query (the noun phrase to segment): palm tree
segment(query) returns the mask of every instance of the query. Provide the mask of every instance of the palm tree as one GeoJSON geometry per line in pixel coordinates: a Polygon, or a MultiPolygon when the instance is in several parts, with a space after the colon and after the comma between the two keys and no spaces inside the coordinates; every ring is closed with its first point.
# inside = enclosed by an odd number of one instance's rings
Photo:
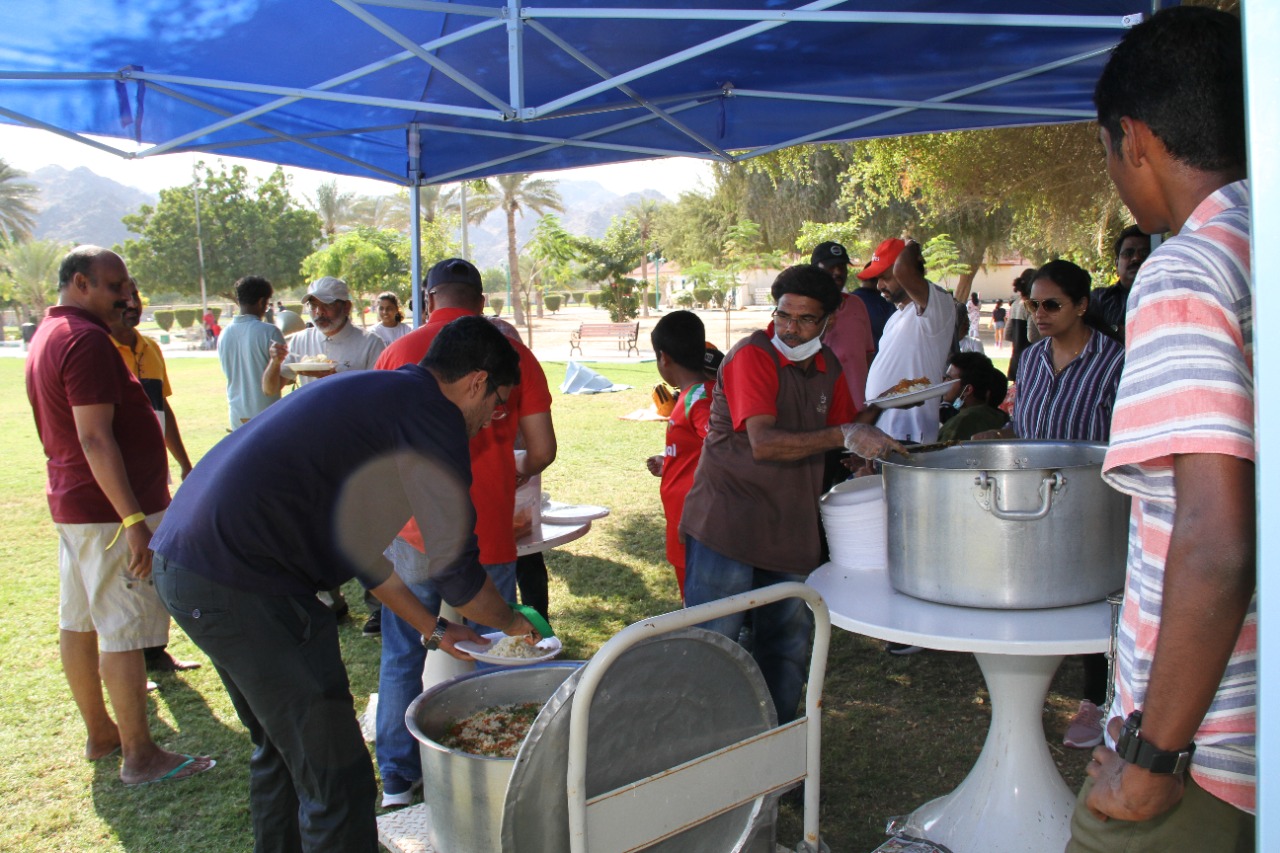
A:
{"type": "MultiPolygon", "coordinates": [[[[510,271],[513,293],[522,294],[516,238],[516,216],[528,210],[540,215],[552,212],[563,212],[563,203],[553,181],[534,178],[528,173],[515,173],[500,176],[475,186],[476,194],[468,211],[468,220],[478,224],[492,211],[499,209],[505,212],[507,228],[508,267],[510,271]]],[[[521,299],[515,298],[513,309],[516,326],[524,321],[521,299]]]]}
{"type": "Polygon", "coordinates": [[[649,198],[642,198],[639,202],[629,207],[625,213],[636,221],[644,253],[641,257],[641,270],[642,316],[647,318],[649,314],[649,305],[647,297],[648,285],[647,271],[649,253],[655,251],[656,245],[653,239],[657,224],[659,205],[657,201],[649,198]]]}
{"type": "Polygon", "coordinates": [[[35,218],[38,213],[34,201],[39,192],[35,186],[22,180],[27,174],[13,167],[0,157],[0,246],[29,238],[35,225],[35,218]]]}
{"type": "Polygon", "coordinates": [[[356,197],[353,192],[339,192],[336,181],[331,180],[322,183],[317,187],[314,207],[321,219],[323,232],[327,241],[331,242],[341,226],[350,224],[355,213],[356,197]]]}
{"type": "Polygon", "coordinates": [[[31,240],[7,244],[0,253],[0,266],[4,270],[3,275],[14,286],[10,298],[18,308],[19,320],[25,315],[40,318],[56,294],[58,268],[68,247],[53,240],[31,240]]]}

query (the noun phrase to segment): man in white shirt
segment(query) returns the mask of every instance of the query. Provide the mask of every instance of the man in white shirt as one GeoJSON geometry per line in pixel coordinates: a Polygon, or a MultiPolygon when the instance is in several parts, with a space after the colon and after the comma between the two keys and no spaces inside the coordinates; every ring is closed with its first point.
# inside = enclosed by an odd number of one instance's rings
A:
{"type": "Polygon", "coordinates": [[[386,345],[376,336],[367,334],[350,323],[351,301],[347,284],[340,279],[326,276],[310,284],[303,302],[309,309],[313,326],[291,336],[287,345],[271,344],[270,357],[262,379],[263,392],[268,395],[278,393],[281,386],[295,382],[301,385],[338,372],[371,369],[386,345]],[[334,363],[333,371],[299,374],[290,366],[312,356],[324,356],[334,363]]]}
{"type": "MultiPolygon", "coordinates": [[[[904,379],[926,378],[931,384],[943,381],[949,352],[955,333],[955,302],[948,293],[925,278],[922,254],[918,242],[887,239],[878,246],[868,267],[857,274],[861,280],[878,279],[879,290],[898,307],[897,313],[888,320],[866,382],[866,397],[874,400],[904,379]]],[[[887,434],[900,441],[926,443],[936,441],[940,425],[939,416],[940,400],[935,398],[913,408],[885,410],[875,424],[887,434]]]]}

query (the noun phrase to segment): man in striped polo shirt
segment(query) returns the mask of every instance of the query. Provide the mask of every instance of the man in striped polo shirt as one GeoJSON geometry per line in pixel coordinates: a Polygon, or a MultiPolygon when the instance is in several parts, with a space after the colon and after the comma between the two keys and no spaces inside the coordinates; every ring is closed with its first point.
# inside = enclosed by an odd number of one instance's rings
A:
{"type": "Polygon", "coordinates": [[[1125,597],[1120,627],[1116,691],[1106,745],[1096,748],[1074,815],[1070,851],[1153,850],[1250,851],[1254,848],[1256,693],[1256,592],[1252,324],[1241,36],[1237,18],[1205,8],[1181,7],[1160,12],[1128,33],[1113,53],[1094,93],[1108,171],[1143,233],[1173,233],[1141,268],[1128,300],[1126,366],[1117,396],[1104,478],[1134,498],[1125,597]]]}

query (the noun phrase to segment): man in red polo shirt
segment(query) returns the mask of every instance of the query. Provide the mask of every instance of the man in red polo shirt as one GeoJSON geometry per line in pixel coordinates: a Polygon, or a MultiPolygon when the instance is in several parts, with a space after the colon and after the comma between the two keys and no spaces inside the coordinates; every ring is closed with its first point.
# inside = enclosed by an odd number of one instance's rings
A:
{"type": "MultiPolygon", "coordinates": [[[[513,521],[517,480],[538,474],[555,460],[557,443],[550,412],[551,398],[544,372],[531,351],[518,341],[511,341],[520,358],[521,382],[514,387],[504,406],[495,411],[491,423],[470,441],[472,473],[471,497],[477,512],[476,534],[482,563],[506,601],[516,601],[516,550],[513,521]],[[518,465],[514,453],[517,431],[523,435],[526,453],[518,465]]],[[[376,727],[376,752],[383,785],[383,807],[409,804],[422,781],[418,745],[403,722],[408,705],[420,693],[424,656],[417,630],[384,608],[382,627],[382,653],[376,727]]],[[[393,369],[422,359],[440,329],[459,317],[481,315],[485,302],[480,272],[466,260],[454,258],[438,262],[428,273],[426,282],[429,318],[425,325],[391,344],[376,361],[376,369],[393,369]]],[[[399,575],[429,609],[438,613],[440,597],[430,583],[414,581],[426,577],[422,538],[415,522],[411,520],[387,552],[399,575]]]]}
{"type": "Polygon", "coordinates": [[[63,259],[59,273],[59,303],[49,309],[32,342],[26,366],[26,385],[48,466],[47,498],[59,535],[60,596],[59,617],[61,662],[73,696],[88,731],[85,754],[92,761],[122,751],[121,780],[127,784],[186,778],[213,767],[213,760],[164,751],[152,739],[148,726],[143,648],[167,644],[169,618],[151,583],[150,535],[169,503],[164,439],[146,394],[117,353],[107,328],[128,305],[130,276],[120,256],[97,246],[79,246],[63,259]],[[113,721],[104,703],[104,684],[117,717],[113,721]]]}

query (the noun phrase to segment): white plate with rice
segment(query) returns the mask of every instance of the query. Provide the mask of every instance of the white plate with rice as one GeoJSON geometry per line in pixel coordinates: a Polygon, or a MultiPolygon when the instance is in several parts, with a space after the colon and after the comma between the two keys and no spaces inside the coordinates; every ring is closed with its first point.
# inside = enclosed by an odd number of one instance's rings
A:
{"type": "Polygon", "coordinates": [[[872,400],[866,401],[868,406],[875,405],[882,409],[897,408],[911,406],[933,398],[942,396],[959,380],[946,380],[935,384],[928,384],[910,391],[893,394],[887,394],[872,400]]]}
{"type": "Polygon", "coordinates": [[[457,649],[466,653],[478,661],[501,666],[521,666],[545,662],[554,659],[562,650],[562,643],[558,637],[545,638],[532,647],[525,643],[523,637],[509,637],[501,632],[494,632],[482,635],[489,643],[484,645],[468,641],[460,641],[454,645],[457,649]]]}

